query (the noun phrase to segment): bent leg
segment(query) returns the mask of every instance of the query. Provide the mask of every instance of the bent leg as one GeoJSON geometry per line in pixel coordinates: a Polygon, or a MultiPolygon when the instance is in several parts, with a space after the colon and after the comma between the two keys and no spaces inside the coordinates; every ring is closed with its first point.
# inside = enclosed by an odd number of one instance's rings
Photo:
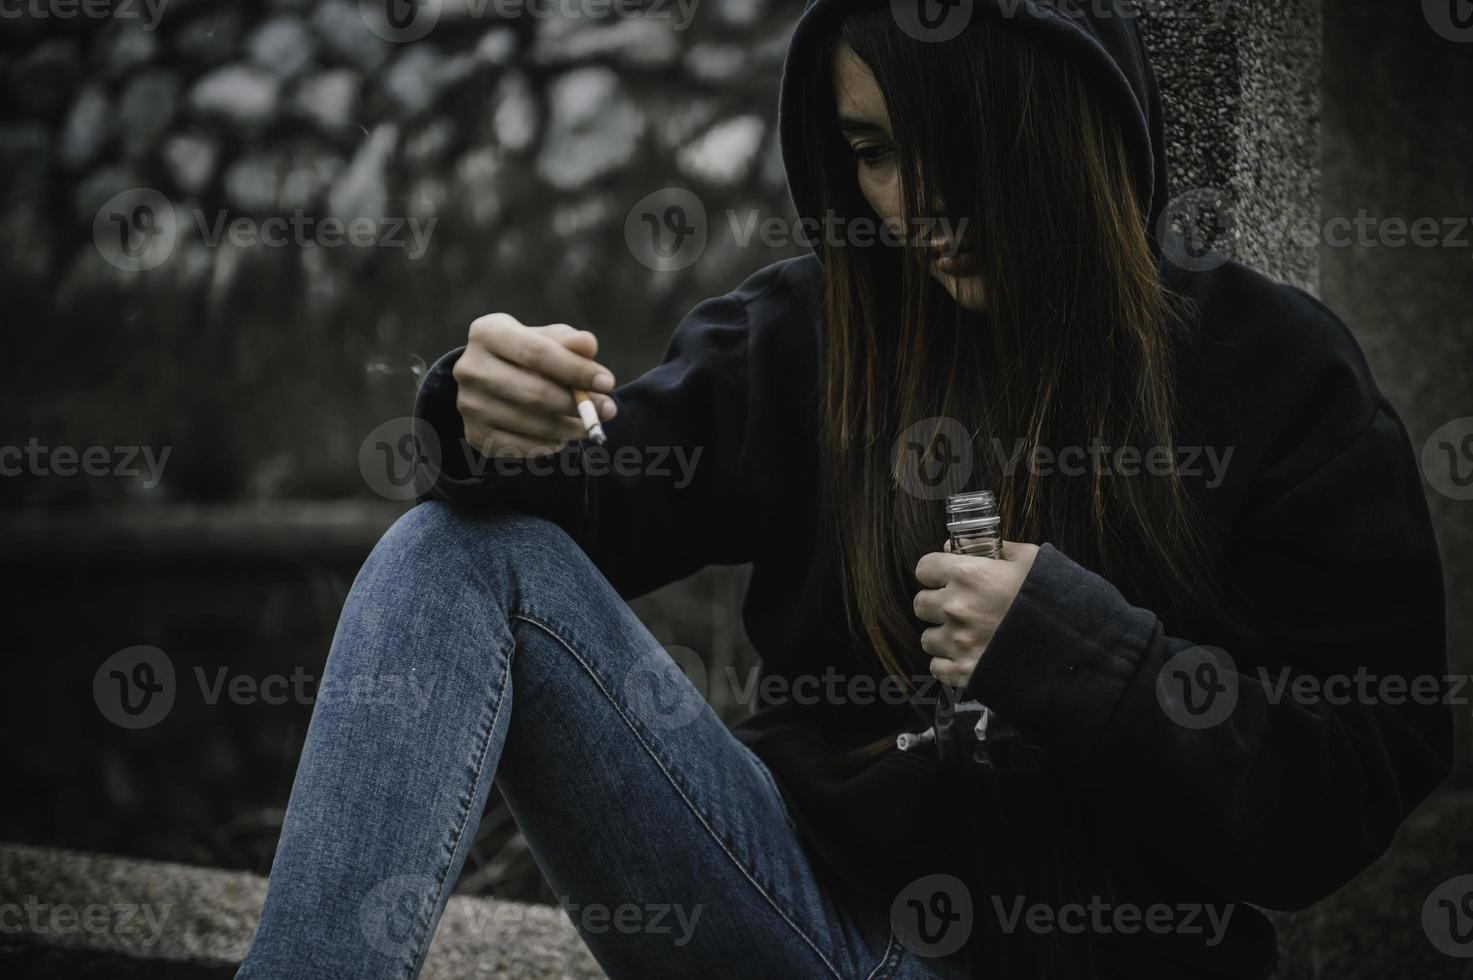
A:
{"type": "Polygon", "coordinates": [[[748,976],[763,970],[786,976],[883,976],[899,955],[885,922],[855,921],[817,881],[764,767],[729,732],[574,541],[550,521],[511,513],[468,513],[433,503],[416,506],[387,533],[358,574],[338,627],[296,777],[257,934],[239,977],[412,977],[418,973],[496,777],[539,862],[589,946],[611,976],[748,976]]]}

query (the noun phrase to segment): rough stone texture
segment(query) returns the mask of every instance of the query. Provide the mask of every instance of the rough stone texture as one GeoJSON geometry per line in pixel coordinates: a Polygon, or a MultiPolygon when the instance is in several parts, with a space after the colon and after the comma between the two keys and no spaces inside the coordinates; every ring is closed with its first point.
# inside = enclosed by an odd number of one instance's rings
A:
{"type": "Polygon", "coordinates": [[[1143,34],[1163,88],[1173,201],[1212,190],[1227,192],[1215,223],[1232,231],[1212,240],[1216,247],[1276,278],[1318,292],[1318,253],[1299,244],[1295,232],[1318,221],[1319,163],[1319,75],[1321,16],[1319,0],[1284,0],[1272,3],[1238,3],[1221,0],[1161,0],[1141,5],[1143,34]]]}
{"type": "MultiPolygon", "coordinates": [[[[1461,43],[1437,34],[1426,12],[1452,16],[1448,5],[1356,3],[1340,9],[1325,24],[1325,126],[1323,211],[1326,221],[1371,217],[1382,231],[1350,246],[1332,234],[1321,247],[1325,301],[1344,318],[1362,344],[1378,382],[1402,417],[1418,453],[1444,425],[1473,416],[1473,186],[1469,164],[1473,154],[1473,31],[1464,31],[1461,43]],[[1435,220],[1440,230],[1433,247],[1417,246],[1393,236],[1389,221],[1435,220]]],[[[1437,488],[1447,486],[1448,460],[1433,453],[1429,462],[1442,465],[1438,475],[1424,456],[1425,484],[1445,568],[1451,669],[1466,676],[1473,666],[1473,501],[1452,498],[1437,488]]],[[[1466,704],[1457,709],[1460,785],[1473,781],[1473,721],[1466,704]]],[[[1465,448],[1459,464],[1465,477],[1473,462],[1465,448]]]]}
{"type": "MultiPolygon", "coordinates": [[[[159,964],[180,963],[218,969],[238,965],[248,947],[266,892],[266,879],[253,874],[18,845],[0,845],[0,903],[18,903],[22,917],[28,902],[44,907],[48,917],[62,906],[76,907],[85,917],[87,908],[137,909],[124,927],[122,918],[110,918],[111,927],[67,929],[64,919],[44,935],[23,926],[19,935],[11,930],[18,916],[8,916],[3,943],[47,946],[61,953],[53,963],[59,977],[70,953],[83,960],[105,957],[115,978],[154,977],[159,964]]],[[[558,907],[454,896],[449,902],[421,973],[425,980],[595,980],[604,976],[566,915],[558,907]]]]}

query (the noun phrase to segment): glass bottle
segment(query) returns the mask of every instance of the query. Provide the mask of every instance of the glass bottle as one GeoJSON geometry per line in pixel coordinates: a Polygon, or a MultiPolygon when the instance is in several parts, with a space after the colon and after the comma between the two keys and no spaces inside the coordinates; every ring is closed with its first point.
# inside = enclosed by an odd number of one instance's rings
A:
{"type": "Polygon", "coordinates": [[[946,498],[947,526],[952,553],[956,554],[995,558],[1003,558],[1001,518],[998,514],[995,498],[991,491],[982,490],[951,495],[946,498]]]}

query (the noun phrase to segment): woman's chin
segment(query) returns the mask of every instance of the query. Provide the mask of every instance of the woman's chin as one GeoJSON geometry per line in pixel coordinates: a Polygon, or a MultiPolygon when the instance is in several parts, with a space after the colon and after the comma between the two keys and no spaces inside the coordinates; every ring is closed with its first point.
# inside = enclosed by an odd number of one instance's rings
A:
{"type": "Polygon", "coordinates": [[[987,312],[986,292],[980,274],[961,277],[949,275],[933,268],[933,276],[939,281],[958,304],[971,312],[982,313],[987,312]]]}

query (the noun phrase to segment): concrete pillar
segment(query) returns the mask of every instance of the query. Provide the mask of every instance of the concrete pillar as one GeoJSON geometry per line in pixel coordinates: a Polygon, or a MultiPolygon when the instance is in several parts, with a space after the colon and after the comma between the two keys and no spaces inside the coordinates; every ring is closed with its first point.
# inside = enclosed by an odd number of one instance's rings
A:
{"type": "Polygon", "coordinates": [[[1173,201],[1203,203],[1220,199],[1211,209],[1222,234],[1205,237],[1212,246],[1270,275],[1318,294],[1319,262],[1310,231],[1317,226],[1320,173],[1320,56],[1321,20],[1319,0],[1279,0],[1247,3],[1230,0],[1139,0],[1142,33],[1163,89],[1173,201]]]}

